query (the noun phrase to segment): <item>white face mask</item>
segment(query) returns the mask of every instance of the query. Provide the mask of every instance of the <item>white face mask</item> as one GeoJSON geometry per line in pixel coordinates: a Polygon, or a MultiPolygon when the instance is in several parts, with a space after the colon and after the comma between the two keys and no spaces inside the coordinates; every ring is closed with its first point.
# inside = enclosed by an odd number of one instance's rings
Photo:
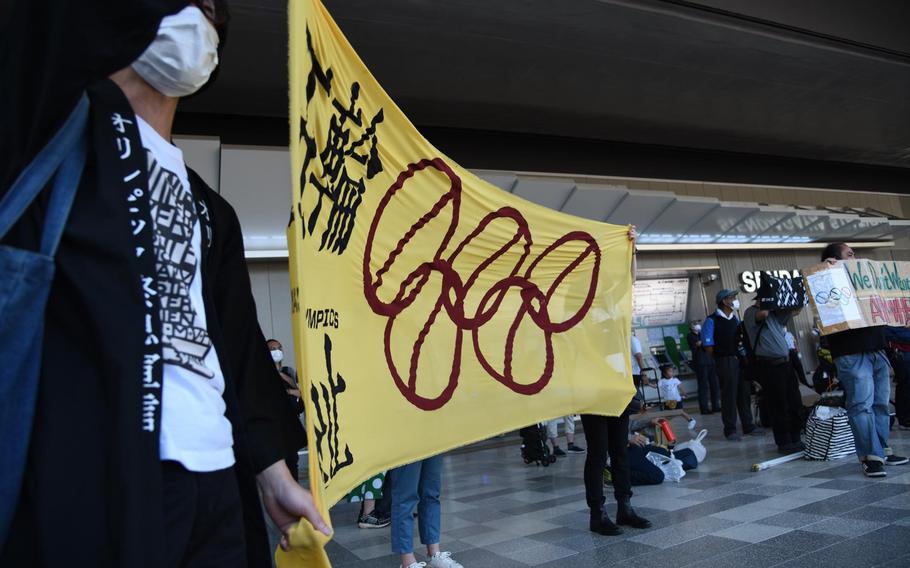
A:
{"type": "Polygon", "coordinates": [[[283,359],[283,353],[280,349],[276,349],[270,351],[273,362],[278,363],[280,363],[283,359]]]}
{"type": "Polygon", "coordinates": [[[738,310],[740,307],[740,303],[738,299],[734,299],[732,303],[732,305],[733,309],[738,310]]]}
{"type": "Polygon", "coordinates": [[[697,324],[693,326],[693,330],[695,333],[699,333],[701,331],[702,327],[701,325],[697,324]]]}
{"type": "Polygon", "coordinates": [[[217,49],[219,41],[216,29],[197,6],[188,6],[176,14],[163,18],[155,38],[146,50],[132,65],[133,69],[156,90],[169,97],[183,97],[195,93],[206,83],[218,63],[217,49]]]}

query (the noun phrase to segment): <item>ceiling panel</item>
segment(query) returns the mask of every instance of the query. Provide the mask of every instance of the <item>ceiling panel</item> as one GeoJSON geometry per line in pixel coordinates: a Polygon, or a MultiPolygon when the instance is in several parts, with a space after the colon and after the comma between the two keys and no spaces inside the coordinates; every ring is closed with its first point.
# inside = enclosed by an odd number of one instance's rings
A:
{"type": "Polygon", "coordinates": [[[861,218],[857,215],[853,215],[832,213],[826,211],[826,216],[822,217],[821,226],[824,231],[824,240],[830,241],[845,240],[851,237],[859,232],[859,222],[861,218]]]}
{"type": "Polygon", "coordinates": [[[606,222],[623,225],[631,224],[636,226],[640,232],[646,231],[653,221],[667,208],[676,201],[675,195],[668,192],[630,190],[626,196],[609,216],[606,222]]]}
{"type": "Polygon", "coordinates": [[[876,240],[885,238],[890,235],[891,229],[888,219],[883,217],[861,217],[857,225],[858,230],[851,238],[855,240],[876,240]]]}
{"type": "MultiPolygon", "coordinates": [[[[568,137],[908,167],[910,142],[910,72],[905,47],[894,47],[884,30],[894,27],[904,29],[910,2],[887,0],[867,3],[823,0],[761,2],[721,1],[729,15],[713,14],[696,6],[697,2],[508,0],[439,2],[431,0],[325,0],[326,7],[376,78],[415,124],[486,132],[531,133],[568,137]],[[766,22],[737,14],[759,5],[777,13],[766,22]],[[865,29],[868,46],[838,37],[841,29],[865,29]],[[901,7],[896,12],[882,8],[882,4],[901,7]]],[[[287,117],[287,0],[232,0],[231,40],[225,45],[220,75],[212,88],[180,105],[185,112],[287,117]]]]}
{"type": "Polygon", "coordinates": [[[559,211],[566,201],[575,186],[574,181],[570,179],[553,181],[528,178],[519,178],[517,184],[511,193],[533,202],[559,211]]]}
{"type": "Polygon", "coordinates": [[[688,234],[680,239],[680,243],[714,242],[748,215],[758,211],[758,206],[753,204],[726,202],[721,202],[721,206],[713,210],[698,222],[696,226],[692,227],[688,234]]]}
{"type": "Polygon", "coordinates": [[[812,242],[825,236],[825,227],[822,221],[826,218],[826,213],[822,211],[795,210],[793,216],[783,220],[760,235],[764,238],[772,238],[779,242],[812,242]]]}
{"type": "Polygon", "coordinates": [[[910,236],[910,220],[890,220],[889,223],[891,230],[891,234],[892,238],[899,238],[903,237],[910,236]]]}
{"type": "Polygon", "coordinates": [[[627,189],[621,186],[612,186],[589,184],[576,184],[576,188],[562,208],[562,212],[598,221],[604,221],[609,216],[628,193],[627,189]]]}
{"type": "Polygon", "coordinates": [[[742,219],[721,237],[717,242],[728,243],[751,242],[779,242],[779,238],[773,235],[766,238],[761,236],[779,223],[790,218],[795,214],[795,210],[789,207],[757,205],[757,210],[749,215],[742,219]]]}
{"type": "Polygon", "coordinates": [[[508,192],[512,192],[516,184],[518,179],[516,175],[492,173],[490,172],[477,172],[475,175],[487,182],[508,192]]]}
{"type": "Polygon", "coordinates": [[[676,242],[689,233],[692,228],[702,219],[721,206],[718,200],[708,198],[680,197],[660,214],[642,234],[641,243],[671,243],[676,242]]]}

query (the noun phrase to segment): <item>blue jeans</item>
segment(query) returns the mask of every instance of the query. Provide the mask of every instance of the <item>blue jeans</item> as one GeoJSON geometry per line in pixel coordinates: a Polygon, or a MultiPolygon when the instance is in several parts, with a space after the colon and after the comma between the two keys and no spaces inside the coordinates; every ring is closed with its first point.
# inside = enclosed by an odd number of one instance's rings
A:
{"type": "Polygon", "coordinates": [[[413,552],[413,512],[416,504],[418,510],[418,523],[421,543],[425,545],[440,543],[441,519],[440,494],[443,458],[439,455],[393,469],[388,473],[392,495],[391,518],[391,543],[393,553],[403,554],[413,552]]]}
{"type": "Polygon", "coordinates": [[[835,359],[839,379],[845,394],[845,402],[858,456],[861,461],[869,455],[884,459],[884,448],[888,446],[889,426],[890,364],[883,350],[840,356],[835,359]]]}

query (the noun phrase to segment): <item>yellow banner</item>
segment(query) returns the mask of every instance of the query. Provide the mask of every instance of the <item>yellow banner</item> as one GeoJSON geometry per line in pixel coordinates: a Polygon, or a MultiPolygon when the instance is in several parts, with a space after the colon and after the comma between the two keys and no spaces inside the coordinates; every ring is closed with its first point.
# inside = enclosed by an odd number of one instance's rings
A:
{"type": "MultiPolygon", "coordinates": [[[[593,222],[560,213],[526,201],[489,184],[457,165],[425,140],[373,78],[323,6],[317,0],[290,1],[290,99],[293,206],[288,234],[294,329],[309,441],[309,479],[318,505],[324,511],[373,474],[540,421],[579,412],[607,415],[620,414],[635,391],[630,380],[631,250],[626,227],[593,222]]],[[[319,561],[313,550],[278,554],[281,567],[319,561]]],[[[304,522],[292,532],[292,545],[299,546],[321,542],[304,522]]]]}

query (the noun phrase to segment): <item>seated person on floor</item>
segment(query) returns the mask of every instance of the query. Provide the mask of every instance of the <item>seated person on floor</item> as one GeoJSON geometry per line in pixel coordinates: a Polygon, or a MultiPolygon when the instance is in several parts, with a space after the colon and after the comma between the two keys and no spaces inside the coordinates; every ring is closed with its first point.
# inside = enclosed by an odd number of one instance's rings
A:
{"type": "MultiPolygon", "coordinates": [[[[630,403],[630,412],[634,413],[630,419],[629,426],[629,435],[628,458],[630,469],[631,485],[636,486],[661,484],[664,480],[664,472],[647,458],[649,452],[660,453],[664,455],[670,455],[667,448],[649,443],[656,437],[659,420],[664,419],[668,416],[683,416],[688,422],[689,430],[694,429],[696,422],[689,415],[680,410],[671,413],[661,412],[662,418],[653,418],[645,415],[646,410],[641,402],[641,395],[637,393],[630,403]]],[[[612,474],[608,465],[603,474],[605,484],[611,484],[612,474]]]]}

